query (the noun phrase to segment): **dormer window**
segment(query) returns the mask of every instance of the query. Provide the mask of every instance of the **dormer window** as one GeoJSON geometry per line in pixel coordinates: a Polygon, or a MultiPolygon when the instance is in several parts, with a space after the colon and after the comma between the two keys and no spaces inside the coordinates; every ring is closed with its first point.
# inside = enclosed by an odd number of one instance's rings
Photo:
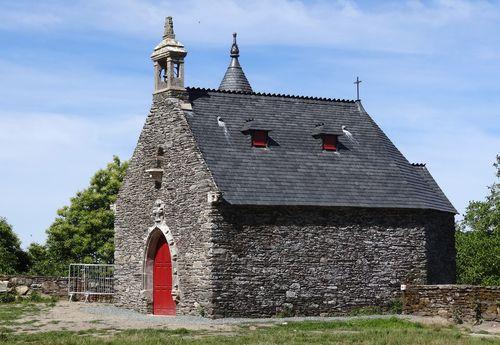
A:
{"type": "Polygon", "coordinates": [[[267,131],[263,130],[256,130],[252,131],[252,146],[255,147],[267,147],[268,135],[267,131]]]}
{"type": "Polygon", "coordinates": [[[267,124],[261,121],[252,118],[245,121],[241,130],[242,133],[247,135],[250,134],[251,138],[251,143],[252,147],[263,148],[267,148],[269,141],[269,136],[268,134],[271,130],[267,124]]]}
{"type": "Polygon", "coordinates": [[[337,151],[338,137],[337,135],[329,134],[324,134],[322,135],[323,143],[323,150],[328,151],[337,151]]]}
{"type": "Polygon", "coordinates": [[[322,138],[322,149],[325,151],[338,151],[338,137],[343,133],[341,129],[335,126],[330,125],[322,123],[318,123],[315,127],[312,132],[313,137],[317,139],[322,138]]]}

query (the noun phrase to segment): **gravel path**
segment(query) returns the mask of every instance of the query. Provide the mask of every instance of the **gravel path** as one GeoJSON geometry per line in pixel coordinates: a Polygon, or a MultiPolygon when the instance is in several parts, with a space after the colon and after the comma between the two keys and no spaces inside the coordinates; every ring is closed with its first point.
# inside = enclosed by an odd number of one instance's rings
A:
{"type": "MultiPolygon", "coordinates": [[[[133,311],[116,307],[111,305],[88,305],[80,308],[81,311],[91,314],[110,317],[125,318],[130,321],[144,322],[144,323],[180,326],[183,327],[193,325],[204,325],[208,326],[215,325],[237,325],[259,323],[279,323],[295,321],[334,321],[332,320],[342,321],[359,317],[299,317],[277,318],[234,318],[212,319],[195,316],[181,316],[171,317],[148,315],[143,314],[133,311]]],[[[388,318],[392,316],[384,315],[382,316],[365,316],[362,318],[388,318]]]]}

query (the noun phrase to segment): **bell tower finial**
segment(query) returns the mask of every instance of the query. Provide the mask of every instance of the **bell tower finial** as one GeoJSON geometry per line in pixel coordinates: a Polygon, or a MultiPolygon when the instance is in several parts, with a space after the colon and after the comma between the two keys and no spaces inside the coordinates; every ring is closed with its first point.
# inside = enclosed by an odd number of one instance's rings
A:
{"type": "Polygon", "coordinates": [[[165,92],[170,96],[184,99],[188,96],[184,84],[184,57],[188,54],[182,43],[176,40],[173,25],[172,17],[168,16],[165,20],[163,39],[155,48],[151,56],[154,63],[154,93],[165,92]]]}
{"type": "Polygon", "coordinates": [[[175,35],[173,27],[173,20],[171,16],[167,16],[165,19],[164,29],[164,33],[163,38],[166,39],[175,39],[175,35]]]}

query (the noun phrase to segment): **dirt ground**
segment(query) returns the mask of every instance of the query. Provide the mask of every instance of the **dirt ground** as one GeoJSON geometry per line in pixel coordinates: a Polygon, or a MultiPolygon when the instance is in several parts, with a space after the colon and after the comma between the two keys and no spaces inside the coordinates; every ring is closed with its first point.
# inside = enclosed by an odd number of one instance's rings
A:
{"type": "MultiPolygon", "coordinates": [[[[141,314],[133,311],[119,308],[109,304],[59,301],[54,307],[48,307],[38,314],[25,316],[18,320],[14,328],[16,332],[28,332],[28,333],[66,330],[73,331],[80,331],[92,329],[101,330],[143,329],[150,328],[159,329],[163,328],[170,329],[183,328],[191,330],[205,330],[231,333],[237,325],[252,324],[259,326],[293,321],[314,320],[322,321],[347,320],[354,317],[303,317],[281,318],[255,319],[231,318],[214,320],[200,317],[188,316],[167,317],[141,314]]],[[[465,331],[482,336],[500,337],[500,322],[484,322],[478,325],[465,324],[458,326],[465,331]]],[[[397,317],[429,325],[450,325],[449,321],[439,317],[425,317],[401,315],[397,317]]],[[[391,317],[389,316],[370,316],[374,317],[391,317]]]]}
{"type": "Polygon", "coordinates": [[[36,332],[59,331],[63,330],[78,331],[92,329],[106,329],[111,330],[157,328],[184,328],[192,330],[206,329],[221,330],[230,330],[232,326],[224,324],[213,324],[210,319],[199,318],[195,317],[167,317],[142,314],[132,311],[115,307],[108,304],[59,301],[54,307],[50,308],[37,315],[27,315],[18,320],[18,325],[16,331],[23,332],[36,332]]]}

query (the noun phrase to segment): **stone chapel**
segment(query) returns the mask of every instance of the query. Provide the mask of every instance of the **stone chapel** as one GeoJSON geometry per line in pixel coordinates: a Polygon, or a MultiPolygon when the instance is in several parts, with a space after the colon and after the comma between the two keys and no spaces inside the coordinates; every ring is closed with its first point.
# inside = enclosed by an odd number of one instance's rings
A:
{"type": "Polygon", "coordinates": [[[386,306],[399,295],[401,284],[453,283],[455,279],[454,218],[456,211],[423,164],[410,164],[358,101],[254,92],[239,62],[239,50],[234,33],[229,65],[218,89],[184,86],[186,48],[175,37],[171,16],[167,18],[163,38],[152,53],[154,80],[153,100],[116,203],[115,238],[115,277],[116,303],[120,306],[158,315],[204,315],[209,317],[252,316],[272,316],[282,312],[295,315],[337,315],[364,306],[386,306]]]}

